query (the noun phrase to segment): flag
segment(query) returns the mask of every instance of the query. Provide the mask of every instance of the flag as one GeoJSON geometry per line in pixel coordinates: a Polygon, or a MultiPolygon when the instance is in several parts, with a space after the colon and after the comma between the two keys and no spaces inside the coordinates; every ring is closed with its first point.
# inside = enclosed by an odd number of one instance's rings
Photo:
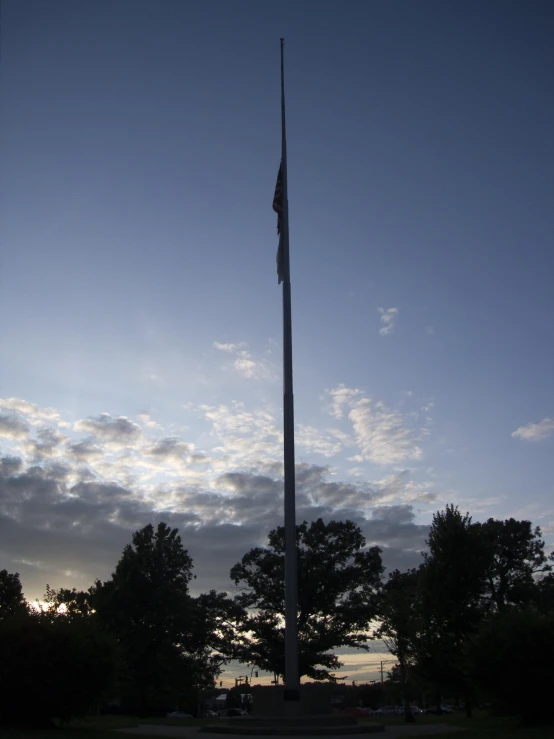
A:
{"type": "Polygon", "coordinates": [[[277,233],[279,236],[279,244],[276,259],[277,263],[278,285],[284,280],[284,267],[283,262],[284,258],[283,239],[283,198],[282,175],[282,167],[280,166],[278,173],[273,202],[273,209],[277,214],[277,233]]]}
{"type": "Polygon", "coordinates": [[[273,203],[273,210],[277,213],[278,217],[277,222],[277,234],[280,235],[282,228],[283,201],[282,178],[282,167],[280,166],[278,173],[274,196],[273,203]]]}

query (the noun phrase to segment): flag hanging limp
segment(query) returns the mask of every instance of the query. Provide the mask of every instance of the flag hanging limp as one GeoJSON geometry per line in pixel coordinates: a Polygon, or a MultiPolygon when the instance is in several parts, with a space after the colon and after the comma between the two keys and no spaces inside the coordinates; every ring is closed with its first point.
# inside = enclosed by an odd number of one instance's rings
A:
{"type": "Polygon", "coordinates": [[[282,167],[280,166],[278,173],[274,196],[273,203],[273,210],[277,213],[278,217],[277,222],[277,234],[280,235],[282,228],[283,201],[282,178],[282,167]]]}
{"type": "Polygon", "coordinates": [[[278,173],[273,202],[273,209],[277,214],[277,234],[280,236],[277,254],[277,263],[278,285],[284,280],[284,268],[283,261],[284,257],[283,246],[283,198],[282,175],[282,167],[280,166],[278,173]]]}

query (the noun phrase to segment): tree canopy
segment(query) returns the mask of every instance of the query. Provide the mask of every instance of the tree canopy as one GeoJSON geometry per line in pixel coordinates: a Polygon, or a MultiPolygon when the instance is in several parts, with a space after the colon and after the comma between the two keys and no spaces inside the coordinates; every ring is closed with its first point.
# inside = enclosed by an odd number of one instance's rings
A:
{"type": "MultiPolygon", "coordinates": [[[[314,679],[332,679],[333,672],[342,665],[333,650],[340,647],[367,649],[368,628],[378,609],[378,597],[383,569],[379,547],[365,548],[365,540],[359,527],[351,521],[325,523],[319,519],[309,525],[306,521],[297,526],[298,588],[298,627],[300,675],[306,675],[314,679]]],[[[250,637],[243,646],[241,656],[243,660],[279,675],[284,675],[284,527],[278,527],[269,533],[269,546],[252,548],[231,570],[231,580],[244,591],[235,599],[247,612],[241,627],[250,637]]]]}
{"type": "Polygon", "coordinates": [[[125,547],[111,579],[105,582],[98,581],[90,593],[92,604],[103,627],[115,636],[122,648],[128,673],[123,693],[125,705],[136,712],[161,711],[177,705],[184,691],[212,683],[217,670],[212,669],[210,658],[209,630],[204,611],[189,593],[189,583],[193,576],[193,562],[183,545],[177,529],[172,529],[161,522],[155,530],[151,524],[133,534],[132,543],[125,547]]]}
{"type": "Polygon", "coordinates": [[[118,666],[116,645],[110,637],[98,627],[96,619],[60,610],[54,602],[40,611],[30,608],[21,608],[0,623],[0,710],[0,721],[9,724],[28,724],[39,727],[46,726],[54,719],[66,720],[84,716],[92,710],[114,685],[118,666]]]}
{"type": "Polygon", "coordinates": [[[10,573],[5,569],[0,570],[0,621],[18,613],[25,611],[27,607],[18,573],[10,573]]]}

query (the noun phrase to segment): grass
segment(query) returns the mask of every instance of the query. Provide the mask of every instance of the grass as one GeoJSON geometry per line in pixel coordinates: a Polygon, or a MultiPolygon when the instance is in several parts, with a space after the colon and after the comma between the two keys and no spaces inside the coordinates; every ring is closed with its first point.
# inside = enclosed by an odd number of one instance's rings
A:
{"type": "MultiPolygon", "coordinates": [[[[131,739],[132,734],[125,735],[114,733],[115,729],[128,728],[141,724],[180,726],[196,726],[212,723],[214,719],[169,719],[157,717],[141,718],[126,716],[92,717],[83,721],[75,721],[52,730],[0,729],[1,739],[58,739],[122,739],[126,736],[131,739]]],[[[417,739],[441,739],[441,737],[452,739],[457,736],[464,739],[554,739],[554,727],[520,727],[514,719],[490,716],[485,712],[476,712],[474,718],[468,720],[463,713],[441,716],[421,716],[416,719],[416,725],[445,724],[462,727],[467,730],[458,734],[425,734],[417,735],[417,739]]],[[[401,726],[405,723],[402,717],[368,717],[369,721],[389,726],[401,726]]],[[[140,735],[145,739],[160,739],[160,736],[140,735]]]]}
{"type": "MultiPolygon", "coordinates": [[[[483,711],[476,711],[474,717],[469,719],[462,713],[457,713],[440,716],[421,716],[416,718],[416,725],[445,724],[462,727],[465,731],[459,734],[446,733],[440,734],[423,734],[417,735],[417,739],[437,739],[448,737],[452,739],[457,736],[464,739],[532,739],[554,739],[554,726],[540,727],[521,727],[516,719],[505,717],[494,717],[483,711]]],[[[368,720],[388,726],[397,726],[404,725],[406,721],[401,717],[369,717],[368,720]]]]}
{"type": "MultiPolygon", "coordinates": [[[[133,735],[117,734],[113,732],[118,729],[129,728],[142,724],[185,725],[185,720],[162,719],[155,717],[143,719],[127,716],[105,716],[103,717],[91,717],[85,720],[73,721],[67,724],[56,724],[55,728],[47,729],[0,728],[1,739],[44,739],[84,739],[122,739],[126,736],[130,737],[133,735]]],[[[160,735],[149,735],[141,734],[142,739],[160,739],[160,735]]],[[[193,722],[187,719],[189,725],[193,722]]]]}

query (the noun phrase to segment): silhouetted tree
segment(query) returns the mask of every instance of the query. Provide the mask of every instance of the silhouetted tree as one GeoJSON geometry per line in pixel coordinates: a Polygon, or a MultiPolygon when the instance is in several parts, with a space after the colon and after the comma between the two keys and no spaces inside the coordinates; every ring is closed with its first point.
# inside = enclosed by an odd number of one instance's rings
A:
{"type": "Polygon", "coordinates": [[[71,618],[50,611],[41,613],[23,612],[5,619],[0,625],[0,721],[6,724],[46,726],[54,719],[67,720],[87,714],[98,702],[113,683],[116,667],[115,646],[109,638],[97,628],[94,619],[71,618]]]}
{"type": "Polygon", "coordinates": [[[488,698],[498,712],[518,716],[527,724],[553,722],[551,702],[551,676],[554,659],[554,617],[541,614],[534,609],[506,608],[485,621],[477,633],[468,643],[467,651],[471,679],[475,681],[484,696],[488,698]]]}
{"type": "Polygon", "coordinates": [[[465,696],[467,714],[471,714],[470,702],[471,684],[467,678],[463,656],[466,640],[477,631],[484,614],[483,599],[486,587],[486,576],[489,550],[478,526],[474,525],[469,514],[462,515],[457,507],[451,505],[434,515],[427,542],[429,551],[425,553],[419,577],[421,633],[417,637],[417,666],[423,677],[433,681],[437,687],[436,704],[441,705],[441,688],[445,687],[465,696]]]}
{"type": "Polygon", "coordinates": [[[377,637],[383,640],[388,649],[398,660],[398,666],[393,672],[394,680],[401,685],[404,704],[404,715],[407,722],[411,723],[415,720],[410,708],[409,702],[411,697],[409,687],[410,670],[417,658],[417,645],[420,632],[426,627],[421,622],[421,606],[419,584],[420,570],[412,569],[405,572],[396,570],[391,573],[383,588],[379,609],[380,625],[376,633],[377,637]]]}
{"type": "Polygon", "coordinates": [[[44,601],[49,611],[62,613],[69,618],[76,618],[87,617],[93,615],[94,611],[92,603],[92,590],[86,591],[79,591],[74,588],[70,589],[62,588],[58,590],[52,588],[47,583],[44,597],[44,601]]]}
{"type": "Polygon", "coordinates": [[[544,542],[541,538],[541,531],[539,527],[533,528],[531,522],[525,520],[519,521],[512,518],[503,521],[490,518],[484,523],[476,525],[488,548],[488,560],[486,574],[486,597],[492,610],[501,610],[511,605],[524,606],[534,598],[535,574],[547,572],[551,569],[550,563],[553,559],[553,555],[547,556],[544,551],[544,542]]]}
{"type": "Polygon", "coordinates": [[[129,677],[122,697],[127,708],[139,713],[164,711],[177,705],[185,693],[196,694],[201,688],[211,686],[219,668],[218,663],[211,659],[211,625],[205,607],[189,595],[189,583],[192,578],[193,562],[183,545],[177,529],[172,529],[161,522],[155,531],[151,524],[133,534],[132,543],[126,546],[110,580],[104,583],[98,582],[91,592],[91,605],[96,611],[101,624],[116,637],[123,651],[129,677]]]}
{"type": "Polygon", "coordinates": [[[27,604],[22,591],[21,583],[19,577],[19,573],[10,573],[5,569],[0,570],[0,621],[16,614],[25,612],[27,608],[27,604]]]}
{"type": "MultiPolygon", "coordinates": [[[[300,674],[316,679],[333,679],[332,672],[342,665],[332,650],[341,647],[367,648],[369,622],[376,616],[383,569],[379,547],[365,548],[365,540],[359,527],[351,521],[325,523],[320,519],[308,525],[306,521],[297,527],[298,585],[298,626],[300,674]]],[[[269,533],[269,546],[253,548],[231,570],[231,578],[243,591],[236,599],[238,604],[249,611],[242,624],[242,632],[249,635],[240,655],[242,660],[279,675],[284,674],[284,527],[278,527],[269,533]]]]}
{"type": "Polygon", "coordinates": [[[536,581],[536,589],[534,595],[534,602],[539,611],[545,615],[549,615],[554,616],[554,573],[549,573],[536,581]]]}

